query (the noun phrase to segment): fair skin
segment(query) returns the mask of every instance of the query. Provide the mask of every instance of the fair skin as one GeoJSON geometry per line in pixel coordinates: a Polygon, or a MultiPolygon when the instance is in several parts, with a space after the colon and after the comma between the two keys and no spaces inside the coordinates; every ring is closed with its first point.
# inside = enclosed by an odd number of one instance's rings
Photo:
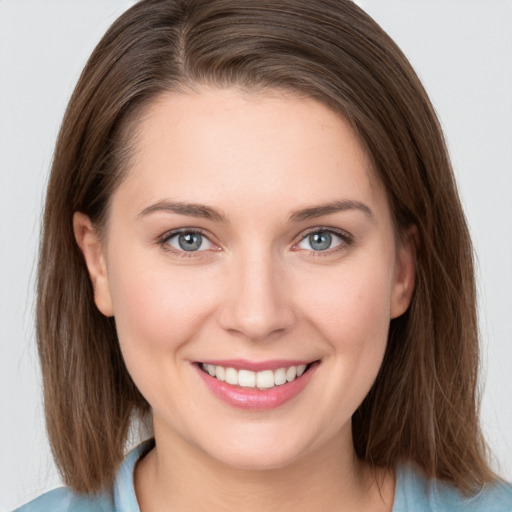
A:
{"type": "MultiPolygon", "coordinates": [[[[111,197],[111,211],[101,240],[86,216],[76,213],[74,219],[75,234],[90,271],[97,307],[106,315],[115,317],[121,349],[131,376],[152,408],[156,446],[136,467],[135,485],[142,512],[202,510],[286,511],[339,510],[391,511],[395,479],[389,472],[374,472],[354,455],[350,418],[369,391],[382,363],[390,319],[400,315],[408,308],[414,284],[414,252],[411,240],[397,241],[385,192],[373,176],[368,160],[353,131],[341,117],[316,101],[287,93],[249,93],[234,89],[204,89],[184,94],[165,94],[151,104],[141,122],[127,176],[111,197]],[[229,360],[249,365],[312,363],[296,382],[306,383],[276,406],[240,407],[212,391],[218,382],[203,371],[201,362],[229,360]]],[[[274,396],[272,391],[253,388],[247,397],[274,396]]],[[[244,401],[247,387],[237,397],[244,401]]]]}

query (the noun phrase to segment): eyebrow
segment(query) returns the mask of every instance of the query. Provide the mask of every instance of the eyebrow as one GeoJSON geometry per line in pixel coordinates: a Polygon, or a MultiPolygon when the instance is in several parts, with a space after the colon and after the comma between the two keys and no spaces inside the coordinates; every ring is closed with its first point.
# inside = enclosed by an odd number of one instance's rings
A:
{"type": "Polygon", "coordinates": [[[175,213],[183,215],[201,218],[218,222],[227,222],[227,216],[220,211],[210,207],[201,204],[184,202],[171,202],[163,200],[145,208],[139,213],[138,217],[143,217],[155,212],[162,212],[160,211],[175,213]]]}
{"type": "Polygon", "coordinates": [[[372,218],[374,217],[372,210],[365,204],[359,201],[349,200],[342,200],[338,201],[335,201],[324,204],[297,210],[291,213],[288,220],[297,222],[312,219],[339,212],[351,210],[357,210],[361,211],[369,217],[372,218]]]}
{"type": "MultiPolygon", "coordinates": [[[[145,208],[139,213],[138,218],[143,217],[156,212],[168,212],[205,219],[218,222],[228,222],[227,216],[220,210],[204,205],[196,203],[180,202],[171,202],[166,200],[162,200],[145,208]]],[[[365,204],[359,201],[349,200],[340,200],[309,207],[293,211],[289,216],[288,220],[294,222],[298,222],[336,213],[351,210],[357,210],[361,211],[370,218],[374,216],[372,210],[365,204]]]]}

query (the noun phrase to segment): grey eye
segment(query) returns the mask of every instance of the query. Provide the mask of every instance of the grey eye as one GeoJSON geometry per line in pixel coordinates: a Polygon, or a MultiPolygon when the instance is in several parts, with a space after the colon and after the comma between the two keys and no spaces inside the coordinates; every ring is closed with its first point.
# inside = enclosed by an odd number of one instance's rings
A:
{"type": "Polygon", "coordinates": [[[313,232],[306,236],[298,245],[302,249],[317,251],[324,251],[340,245],[343,241],[340,235],[338,235],[330,231],[324,231],[319,231],[313,232]]]}
{"type": "Polygon", "coordinates": [[[318,232],[309,235],[309,241],[310,245],[313,250],[321,251],[330,248],[332,241],[332,235],[327,232],[318,232]]]}
{"type": "Polygon", "coordinates": [[[212,243],[204,236],[200,233],[191,231],[189,232],[184,232],[178,233],[174,235],[169,238],[167,243],[177,250],[183,250],[181,251],[191,252],[210,249],[212,243]]]}
{"type": "Polygon", "coordinates": [[[195,251],[199,249],[202,243],[202,236],[197,233],[185,233],[178,236],[178,241],[180,248],[186,251],[195,251]]]}

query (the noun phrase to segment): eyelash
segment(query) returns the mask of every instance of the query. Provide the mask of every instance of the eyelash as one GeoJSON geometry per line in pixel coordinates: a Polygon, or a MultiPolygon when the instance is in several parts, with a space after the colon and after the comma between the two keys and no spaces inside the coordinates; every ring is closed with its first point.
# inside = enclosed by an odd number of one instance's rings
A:
{"type": "MultiPolygon", "coordinates": [[[[354,244],[354,237],[346,231],[329,227],[318,227],[318,226],[302,233],[293,244],[294,248],[312,234],[317,233],[326,233],[333,234],[341,239],[341,243],[332,248],[321,251],[308,250],[311,257],[325,257],[341,251],[354,244]]],[[[207,233],[203,230],[199,228],[184,228],[167,232],[158,239],[158,243],[164,251],[169,252],[179,258],[194,258],[199,257],[199,253],[204,253],[209,251],[193,251],[177,250],[169,245],[169,242],[172,238],[184,233],[198,234],[206,238],[212,244],[217,247],[210,239],[207,233]]],[[[299,251],[296,248],[291,250],[299,251]]]]}
{"type": "Polygon", "coordinates": [[[341,243],[334,247],[321,251],[309,250],[309,257],[327,257],[344,250],[354,244],[354,237],[346,231],[340,229],[329,227],[318,226],[307,230],[301,234],[297,242],[294,243],[293,247],[295,247],[311,235],[315,233],[326,233],[333,234],[341,239],[341,243]]]}
{"type": "Polygon", "coordinates": [[[164,251],[171,253],[176,257],[181,258],[191,258],[198,257],[198,253],[203,253],[208,251],[192,251],[178,250],[170,246],[169,242],[172,238],[185,233],[194,234],[198,234],[206,238],[211,244],[215,245],[210,239],[206,232],[199,228],[181,228],[183,229],[174,230],[166,233],[159,238],[158,243],[164,251]]]}

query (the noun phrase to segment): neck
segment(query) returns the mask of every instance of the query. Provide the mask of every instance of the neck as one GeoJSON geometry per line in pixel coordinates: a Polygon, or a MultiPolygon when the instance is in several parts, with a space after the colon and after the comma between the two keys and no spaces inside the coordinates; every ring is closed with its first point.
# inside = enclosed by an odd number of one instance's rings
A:
{"type": "Polygon", "coordinates": [[[247,512],[302,511],[320,510],[367,511],[391,511],[394,491],[394,477],[389,472],[373,471],[355,456],[350,435],[340,435],[334,444],[317,449],[283,467],[265,470],[234,468],[219,462],[195,447],[167,436],[159,436],[155,428],[156,447],[137,464],[135,472],[135,486],[141,512],[179,511],[243,510],[247,512]]]}

